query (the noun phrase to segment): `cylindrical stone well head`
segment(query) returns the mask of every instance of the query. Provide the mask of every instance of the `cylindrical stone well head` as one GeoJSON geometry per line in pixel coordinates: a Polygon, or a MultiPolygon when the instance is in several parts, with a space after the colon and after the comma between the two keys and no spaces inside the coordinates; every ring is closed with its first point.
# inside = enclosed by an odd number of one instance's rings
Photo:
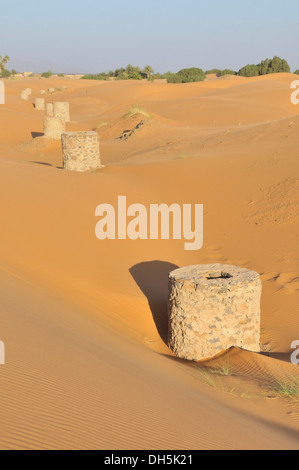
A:
{"type": "Polygon", "coordinates": [[[29,97],[29,94],[25,91],[27,90],[22,90],[24,91],[21,91],[20,97],[23,101],[24,100],[28,101],[29,97]]]}
{"type": "Polygon", "coordinates": [[[61,136],[65,131],[65,123],[64,119],[47,116],[44,120],[44,135],[45,137],[57,140],[61,140],[61,136]]]}
{"type": "Polygon", "coordinates": [[[80,131],[78,132],[67,132],[62,134],[63,165],[66,170],[77,171],[82,172],[95,170],[101,168],[100,149],[99,136],[97,132],[91,131],[80,131]]]}
{"type": "Polygon", "coordinates": [[[55,117],[59,117],[65,119],[66,122],[70,122],[70,107],[68,102],[54,102],[53,105],[54,115],[55,117]]]}
{"type": "Polygon", "coordinates": [[[43,98],[36,98],[35,101],[35,108],[36,110],[40,110],[44,111],[45,109],[45,99],[43,98]]]}
{"type": "Polygon", "coordinates": [[[52,116],[50,117],[54,116],[53,105],[53,103],[48,103],[44,106],[46,106],[46,115],[48,116],[52,116]]]}
{"type": "Polygon", "coordinates": [[[168,343],[171,350],[180,358],[197,361],[211,358],[233,346],[260,353],[260,335],[261,297],[262,285],[259,273],[235,266],[216,264],[209,265],[198,265],[177,269],[169,274],[168,335],[168,343]]]}

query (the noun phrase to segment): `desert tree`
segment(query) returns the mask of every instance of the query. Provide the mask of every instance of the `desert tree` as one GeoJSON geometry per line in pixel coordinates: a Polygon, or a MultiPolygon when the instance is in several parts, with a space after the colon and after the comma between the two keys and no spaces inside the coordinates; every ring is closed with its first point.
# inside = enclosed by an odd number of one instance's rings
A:
{"type": "Polygon", "coordinates": [[[10,57],[7,55],[3,56],[5,57],[0,56],[0,68],[2,72],[6,67],[7,63],[10,61],[10,57]]]}
{"type": "Polygon", "coordinates": [[[143,74],[144,72],[147,76],[148,81],[149,80],[151,75],[154,74],[154,69],[149,65],[148,65],[144,67],[143,74]]]}
{"type": "Polygon", "coordinates": [[[257,65],[253,64],[248,64],[240,69],[238,73],[238,75],[245,77],[249,77],[258,76],[259,74],[259,68],[257,65]]]}

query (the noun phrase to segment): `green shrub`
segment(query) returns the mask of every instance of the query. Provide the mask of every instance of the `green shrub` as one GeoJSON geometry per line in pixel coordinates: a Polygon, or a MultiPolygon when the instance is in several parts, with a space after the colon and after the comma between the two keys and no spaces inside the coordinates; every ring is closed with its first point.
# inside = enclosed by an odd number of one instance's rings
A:
{"type": "Polygon", "coordinates": [[[259,75],[264,75],[268,74],[271,67],[271,61],[269,59],[265,59],[256,67],[258,67],[259,75]]]}
{"type": "Polygon", "coordinates": [[[49,77],[53,76],[53,72],[51,71],[47,71],[49,72],[45,72],[41,74],[41,77],[46,78],[51,78],[49,77]]]}
{"type": "Polygon", "coordinates": [[[219,69],[212,69],[205,72],[206,75],[212,74],[216,74],[217,75],[221,73],[222,71],[219,69]]]}
{"type": "Polygon", "coordinates": [[[296,70],[294,73],[298,75],[299,75],[299,70],[296,70]]]}
{"type": "Polygon", "coordinates": [[[80,79],[91,80],[103,80],[105,81],[109,79],[108,75],[104,73],[101,73],[97,74],[91,74],[85,75],[80,79]]]}
{"type": "Polygon", "coordinates": [[[118,70],[116,70],[116,78],[120,80],[142,80],[143,76],[139,67],[129,64],[125,69],[122,68],[118,70]]]}
{"type": "Polygon", "coordinates": [[[174,73],[167,72],[169,73],[165,74],[165,78],[167,79],[167,83],[182,83],[182,79],[181,78],[178,74],[174,73]]]}
{"type": "Polygon", "coordinates": [[[11,77],[11,72],[9,70],[5,69],[3,69],[1,73],[2,78],[7,78],[11,77]]]}
{"type": "Polygon", "coordinates": [[[143,78],[143,77],[140,72],[136,70],[137,71],[131,71],[130,73],[126,73],[128,81],[129,80],[142,80],[143,78]]]}
{"type": "Polygon", "coordinates": [[[156,80],[157,79],[163,79],[167,78],[165,76],[165,74],[156,73],[151,76],[156,80]]]}
{"type": "Polygon", "coordinates": [[[59,73],[58,76],[59,77],[64,77],[64,74],[63,73],[59,73]]]}
{"type": "Polygon", "coordinates": [[[264,75],[274,73],[290,72],[290,68],[286,61],[276,56],[272,59],[273,60],[269,59],[264,60],[258,65],[259,69],[259,73],[260,75],[264,75]]]}
{"type": "Polygon", "coordinates": [[[174,73],[168,72],[164,74],[164,78],[166,78],[168,83],[186,83],[203,81],[204,80],[206,76],[202,69],[196,68],[188,68],[180,70],[178,73],[174,73]]]}
{"type": "Polygon", "coordinates": [[[239,70],[238,74],[239,76],[248,77],[258,76],[259,74],[259,67],[256,65],[253,64],[249,65],[249,64],[239,70]]]}
{"type": "Polygon", "coordinates": [[[237,75],[237,72],[229,69],[225,69],[221,71],[216,75],[219,77],[227,75],[237,75]]]}
{"type": "Polygon", "coordinates": [[[267,59],[263,60],[260,64],[256,65],[248,65],[240,69],[241,70],[237,73],[242,76],[249,77],[260,75],[263,75],[275,73],[290,73],[290,67],[286,60],[276,56],[271,59],[267,59]]]}
{"type": "Polygon", "coordinates": [[[202,69],[198,68],[185,68],[187,69],[183,69],[178,72],[178,76],[180,77],[182,83],[199,82],[205,80],[205,74],[202,69]]]}

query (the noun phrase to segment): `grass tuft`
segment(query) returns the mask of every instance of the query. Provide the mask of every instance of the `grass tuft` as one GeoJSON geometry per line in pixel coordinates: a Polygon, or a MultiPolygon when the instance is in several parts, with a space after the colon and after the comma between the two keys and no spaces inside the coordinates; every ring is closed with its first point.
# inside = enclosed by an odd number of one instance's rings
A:
{"type": "Polygon", "coordinates": [[[125,119],[127,119],[131,117],[139,114],[144,115],[144,116],[149,118],[150,116],[147,112],[140,107],[135,105],[130,107],[128,113],[127,112],[124,116],[125,119]]]}
{"type": "Polygon", "coordinates": [[[97,130],[108,125],[108,122],[104,121],[100,123],[99,124],[96,129],[97,130]]]}
{"type": "Polygon", "coordinates": [[[275,384],[271,389],[277,397],[282,398],[284,398],[290,400],[299,401],[299,377],[295,376],[289,381],[285,380],[276,380],[275,384]]]}
{"type": "Polygon", "coordinates": [[[234,375],[233,374],[230,364],[229,360],[225,360],[227,361],[222,361],[217,369],[216,369],[219,375],[226,376],[226,377],[230,376],[234,375]]]}

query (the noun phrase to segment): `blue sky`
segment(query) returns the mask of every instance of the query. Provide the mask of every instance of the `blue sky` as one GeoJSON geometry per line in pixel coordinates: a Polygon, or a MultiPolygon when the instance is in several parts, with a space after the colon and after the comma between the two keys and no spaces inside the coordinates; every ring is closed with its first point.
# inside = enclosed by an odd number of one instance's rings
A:
{"type": "Polygon", "coordinates": [[[129,63],[143,67],[148,64],[152,65],[156,71],[165,72],[169,70],[176,71],[185,67],[196,66],[204,69],[215,68],[232,68],[237,70],[248,63],[256,63],[265,58],[277,55],[287,59],[292,69],[299,69],[299,0],[293,0],[153,0],[53,0],[49,1],[33,0],[6,0],[1,2],[0,55],[8,54],[12,58],[9,67],[22,71],[27,70],[39,72],[51,69],[56,72],[88,72],[92,73],[114,69],[129,63]]]}

